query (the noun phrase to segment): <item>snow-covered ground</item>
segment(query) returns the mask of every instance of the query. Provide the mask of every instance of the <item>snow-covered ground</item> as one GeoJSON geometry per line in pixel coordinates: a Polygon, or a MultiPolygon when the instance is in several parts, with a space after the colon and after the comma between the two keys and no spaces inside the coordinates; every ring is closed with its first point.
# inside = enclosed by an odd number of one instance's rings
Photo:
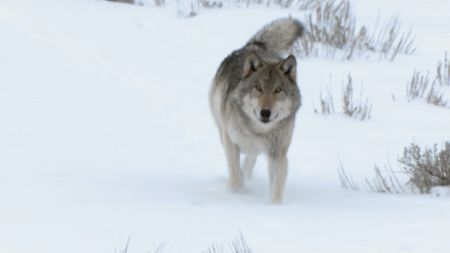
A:
{"type": "Polygon", "coordinates": [[[258,161],[254,177],[242,194],[229,193],[226,186],[227,170],[219,139],[208,108],[207,94],[211,80],[221,60],[233,50],[243,45],[256,30],[273,19],[289,15],[302,19],[303,14],[296,11],[260,8],[202,10],[197,17],[189,19],[177,17],[174,8],[150,8],[90,0],[0,0],[0,253],[67,253],[76,252],[111,253],[122,248],[130,234],[129,253],[152,252],[161,244],[165,244],[165,252],[202,252],[212,243],[226,244],[242,231],[255,253],[342,252],[450,252],[450,198],[411,194],[393,195],[341,190],[336,168],[339,160],[357,181],[373,176],[373,164],[386,164],[389,157],[393,162],[410,142],[429,145],[450,139],[450,110],[418,102],[407,103],[405,96],[406,85],[414,69],[431,72],[450,46],[450,3],[446,0],[420,1],[399,0],[355,1],[359,22],[371,24],[379,13],[387,17],[398,12],[405,28],[412,25],[417,38],[417,52],[410,56],[400,56],[393,62],[366,60],[344,62],[322,59],[299,60],[299,81],[304,99],[290,152],[290,172],[285,193],[285,204],[281,206],[268,205],[268,183],[265,160],[258,161]],[[313,114],[313,102],[317,103],[320,88],[331,83],[338,89],[350,71],[356,85],[363,84],[365,94],[374,106],[371,121],[359,122],[338,114],[326,117],[313,114]]]}

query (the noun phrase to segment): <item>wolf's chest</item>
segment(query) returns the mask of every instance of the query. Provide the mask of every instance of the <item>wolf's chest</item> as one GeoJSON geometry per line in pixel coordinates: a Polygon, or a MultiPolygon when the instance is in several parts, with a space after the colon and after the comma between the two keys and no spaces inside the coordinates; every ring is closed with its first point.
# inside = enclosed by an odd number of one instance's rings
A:
{"type": "Polygon", "coordinates": [[[241,128],[231,127],[227,131],[231,141],[237,145],[242,153],[253,154],[255,155],[266,152],[268,148],[268,144],[266,139],[260,136],[254,134],[241,128]]]}

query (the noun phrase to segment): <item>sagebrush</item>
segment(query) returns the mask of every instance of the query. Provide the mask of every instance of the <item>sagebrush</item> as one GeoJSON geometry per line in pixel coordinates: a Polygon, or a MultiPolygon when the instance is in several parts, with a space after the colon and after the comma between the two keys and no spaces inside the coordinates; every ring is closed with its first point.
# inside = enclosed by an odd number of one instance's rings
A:
{"type": "MultiPolygon", "coordinates": [[[[417,191],[421,193],[430,193],[432,188],[440,186],[450,187],[450,141],[447,141],[440,149],[436,143],[431,147],[422,147],[414,143],[404,148],[402,156],[398,159],[399,165],[399,170],[394,170],[391,164],[386,165],[382,171],[376,164],[374,169],[375,175],[372,179],[364,178],[364,184],[371,191],[385,193],[402,193],[406,192],[403,181],[410,185],[413,192],[417,191]],[[399,180],[399,174],[404,179],[408,181],[399,180]]],[[[358,190],[361,188],[359,183],[354,181],[350,173],[346,172],[341,162],[338,164],[338,173],[341,186],[346,189],[358,190]]]]}
{"type": "Polygon", "coordinates": [[[436,144],[432,147],[421,147],[418,145],[413,143],[408,147],[404,147],[403,155],[399,160],[403,169],[407,174],[409,178],[409,183],[411,184],[422,193],[429,193],[432,187],[439,186],[450,186],[450,143],[448,140],[440,150],[436,144]]]}

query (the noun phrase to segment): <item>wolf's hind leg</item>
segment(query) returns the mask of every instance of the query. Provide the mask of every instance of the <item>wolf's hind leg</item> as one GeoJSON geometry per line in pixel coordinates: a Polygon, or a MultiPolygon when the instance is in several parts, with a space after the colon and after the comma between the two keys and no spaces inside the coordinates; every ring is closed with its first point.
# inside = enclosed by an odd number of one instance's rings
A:
{"type": "Polygon", "coordinates": [[[247,180],[251,179],[253,172],[254,167],[257,159],[257,156],[253,155],[246,155],[244,159],[242,168],[245,179],[247,180]]]}
{"type": "Polygon", "coordinates": [[[240,152],[239,148],[236,144],[232,143],[228,136],[224,133],[222,140],[223,138],[223,144],[228,164],[229,174],[229,185],[232,191],[234,192],[238,192],[243,186],[243,176],[240,167],[240,152]]]}

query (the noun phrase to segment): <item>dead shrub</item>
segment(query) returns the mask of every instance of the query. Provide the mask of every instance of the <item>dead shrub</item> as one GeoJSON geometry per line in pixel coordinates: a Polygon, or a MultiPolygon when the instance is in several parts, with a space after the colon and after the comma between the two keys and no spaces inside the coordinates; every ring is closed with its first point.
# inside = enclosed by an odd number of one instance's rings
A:
{"type": "Polygon", "coordinates": [[[406,90],[406,94],[408,101],[417,100],[423,100],[428,103],[438,106],[443,107],[450,107],[450,103],[444,94],[450,93],[450,64],[447,57],[447,53],[445,53],[444,60],[437,63],[436,74],[432,80],[428,71],[426,74],[424,74],[418,71],[414,71],[411,80],[407,84],[406,90]]]}
{"type": "Polygon", "coordinates": [[[436,75],[435,80],[442,86],[447,85],[445,86],[450,86],[450,63],[448,59],[448,55],[446,51],[443,61],[439,61],[437,65],[436,71],[436,75]]]}
{"type": "MultiPolygon", "coordinates": [[[[347,116],[361,121],[367,120],[371,118],[371,114],[372,106],[369,102],[367,98],[364,98],[362,92],[362,87],[359,96],[355,96],[355,92],[353,88],[353,80],[350,74],[347,76],[347,80],[346,84],[342,86],[342,113],[347,116]]],[[[335,103],[331,88],[329,86],[322,89],[319,96],[320,105],[317,109],[314,105],[314,112],[317,114],[327,115],[335,113],[335,103]]]]}
{"type": "Polygon", "coordinates": [[[356,27],[356,18],[349,0],[317,0],[316,2],[308,1],[302,7],[311,9],[310,13],[306,14],[305,23],[306,30],[304,38],[301,39],[296,49],[296,53],[301,57],[322,56],[328,58],[340,58],[343,60],[351,60],[357,58],[369,58],[372,53],[378,54],[383,59],[394,60],[398,54],[411,54],[415,51],[414,40],[411,30],[407,32],[402,31],[398,16],[395,16],[381,26],[376,25],[375,29],[371,30],[366,26],[356,27]]]}
{"type": "Polygon", "coordinates": [[[314,112],[319,114],[326,115],[335,113],[334,102],[334,100],[331,89],[328,87],[321,89],[321,91],[319,97],[320,102],[320,106],[319,109],[314,108],[314,112]]]}
{"type": "Polygon", "coordinates": [[[438,106],[442,107],[446,107],[450,104],[444,99],[444,94],[439,84],[436,80],[431,81],[429,77],[429,73],[425,74],[414,70],[411,80],[408,82],[406,91],[408,100],[409,101],[421,99],[428,103],[438,106]]]}
{"type": "Polygon", "coordinates": [[[371,118],[371,113],[372,107],[369,103],[367,98],[364,98],[362,94],[362,89],[359,96],[355,98],[353,87],[353,83],[351,75],[348,75],[346,85],[343,86],[342,93],[342,103],[343,113],[348,116],[361,121],[366,120],[371,118]]]}
{"type": "Polygon", "coordinates": [[[408,147],[404,147],[403,155],[399,160],[403,169],[409,177],[409,183],[419,190],[420,193],[429,193],[432,187],[439,186],[450,186],[450,142],[447,141],[441,149],[438,149],[436,144],[431,148],[427,147],[423,148],[413,143],[408,147]]]}
{"type": "MultiPolygon", "coordinates": [[[[406,184],[410,185],[413,192],[417,191],[421,193],[430,193],[434,187],[450,187],[450,141],[447,141],[440,149],[436,144],[431,147],[421,147],[413,142],[409,146],[404,148],[403,154],[398,160],[400,169],[395,171],[389,162],[382,171],[376,164],[374,170],[376,175],[371,179],[365,178],[364,182],[370,191],[385,193],[402,193],[407,192],[400,181],[398,176],[400,172],[407,180],[406,184]]],[[[359,184],[353,180],[352,176],[344,170],[342,163],[340,162],[338,168],[339,179],[343,188],[354,190],[360,190],[359,184]]]]}

